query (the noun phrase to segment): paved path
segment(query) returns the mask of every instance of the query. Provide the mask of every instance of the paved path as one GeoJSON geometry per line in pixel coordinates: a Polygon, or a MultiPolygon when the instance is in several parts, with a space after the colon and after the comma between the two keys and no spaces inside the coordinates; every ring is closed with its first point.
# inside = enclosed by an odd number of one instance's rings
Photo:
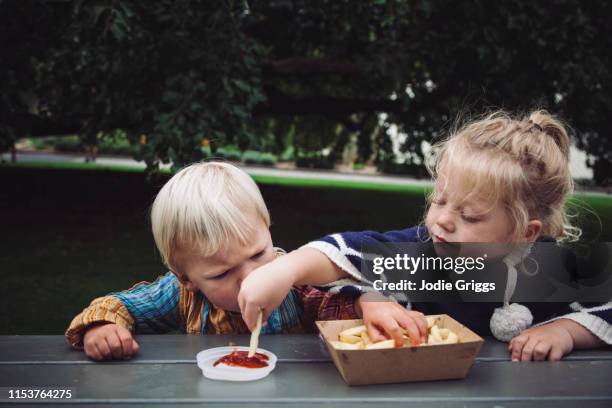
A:
{"type": "MultiPolygon", "coordinates": [[[[335,180],[361,182],[367,182],[391,185],[418,185],[420,186],[433,184],[428,180],[420,180],[406,177],[396,176],[368,175],[349,173],[342,173],[333,171],[271,168],[239,165],[249,174],[255,176],[269,176],[308,179],[335,180]]],[[[84,163],[84,155],[80,154],[69,154],[38,152],[25,152],[21,151],[17,153],[17,162],[53,162],[84,163]]],[[[107,165],[124,166],[136,168],[145,168],[145,163],[136,161],[130,158],[111,156],[99,156],[96,163],[100,165],[107,165]]],[[[2,159],[6,161],[10,161],[10,154],[3,154],[2,159]]],[[[162,165],[166,168],[170,165],[162,165]]]]}
{"type": "MultiPolygon", "coordinates": [[[[356,182],[363,183],[373,183],[385,185],[408,186],[432,186],[431,180],[414,179],[409,177],[369,174],[347,173],[337,171],[323,170],[285,169],[254,166],[248,166],[236,163],[252,176],[267,176],[303,179],[356,182]]],[[[70,154],[46,152],[24,151],[17,151],[17,162],[39,162],[84,163],[84,154],[70,154]]],[[[116,156],[98,156],[96,163],[100,165],[122,166],[145,169],[145,162],[138,162],[131,158],[116,156]]],[[[609,193],[598,191],[585,191],[580,190],[580,194],[611,197],[612,189],[609,193]]],[[[0,159],[4,161],[11,161],[8,153],[0,154],[0,159]]],[[[162,165],[161,168],[167,168],[171,165],[162,165]]]]}

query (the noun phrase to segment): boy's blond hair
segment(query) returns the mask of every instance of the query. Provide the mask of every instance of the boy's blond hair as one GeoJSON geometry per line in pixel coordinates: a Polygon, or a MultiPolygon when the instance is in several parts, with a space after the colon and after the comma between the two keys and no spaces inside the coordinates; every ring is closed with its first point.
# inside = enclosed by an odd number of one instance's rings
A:
{"type": "Polygon", "coordinates": [[[252,210],[263,220],[266,226],[270,227],[270,216],[259,189],[251,177],[242,170],[230,164],[221,162],[201,162],[185,167],[173,176],[157,194],[151,210],[151,222],[154,239],[162,257],[163,262],[174,271],[172,264],[173,254],[178,245],[186,245],[198,251],[203,256],[209,256],[217,252],[225,243],[238,241],[245,245],[253,228],[246,216],[252,210]]]}
{"type": "Polygon", "coordinates": [[[575,240],[580,236],[581,230],[571,224],[564,205],[574,187],[569,168],[570,140],[566,129],[562,122],[545,111],[537,110],[524,117],[513,117],[502,111],[491,113],[479,120],[466,124],[450,134],[448,138],[437,145],[434,163],[429,169],[435,179],[444,175],[443,188],[464,201],[484,198],[494,206],[502,203],[514,226],[514,239],[519,240],[530,220],[537,219],[543,223],[542,234],[561,240],[575,240]]]}

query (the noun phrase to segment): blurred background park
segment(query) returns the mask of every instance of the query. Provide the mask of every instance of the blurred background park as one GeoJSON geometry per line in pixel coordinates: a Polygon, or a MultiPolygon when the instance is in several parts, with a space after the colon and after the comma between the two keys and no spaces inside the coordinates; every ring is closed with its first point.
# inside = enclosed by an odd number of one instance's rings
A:
{"type": "Polygon", "coordinates": [[[312,239],[337,230],[388,230],[414,225],[422,219],[429,182],[424,165],[434,142],[446,134],[458,118],[467,119],[487,110],[504,109],[518,113],[541,107],[564,118],[573,130],[572,170],[578,188],[569,205],[584,230],[584,240],[612,241],[612,121],[612,24],[612,3],[599,0],[513,1],[389,0],[236,1],[138,0],[0,0],[0,274],[0,334],[58,334],[91,299],[165,273],[150,232],[148,211],[157,191],[174,171],[191,162],[210,158],[232,161],[246,168],[260,185],[273,219],[272,234],[276,245],[291,250],[312,239]]]}

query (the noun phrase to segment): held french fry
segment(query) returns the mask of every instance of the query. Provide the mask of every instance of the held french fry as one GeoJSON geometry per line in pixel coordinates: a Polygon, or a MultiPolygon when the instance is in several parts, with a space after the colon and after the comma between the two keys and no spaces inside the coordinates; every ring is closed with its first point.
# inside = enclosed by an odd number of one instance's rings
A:
{"type": "Polygon", "coordinates": [[[363,342],[365,346],[366,346],[373,343],[372,342],[368,334],[367,330],[361,333],[362,342],[363,342]]]}
{"type": "Polygon", "coordinates": [[[263,312],[261,309],[259,313],[257,319],[256,326],[251,335],[251,337],[249,349],[248,358],[250,358],[254,356],[258,347],[258,341],[260,332],[262,327],[263,312]]]}

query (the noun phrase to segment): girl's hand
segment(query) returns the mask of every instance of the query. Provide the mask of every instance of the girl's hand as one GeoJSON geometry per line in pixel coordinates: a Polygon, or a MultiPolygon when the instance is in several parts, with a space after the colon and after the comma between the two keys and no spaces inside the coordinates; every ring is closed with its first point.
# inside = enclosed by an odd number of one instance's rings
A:
{"type": "Polygon", "coordinates": [[[563,356],[570,353],[574,348],[574,339],[572,335],[572,326],[578,324],[566,319],[560,319],[544,325],[528,329],[512,339],[509,343],[508,349],[511,354],[512,361],[545,361],[543,360],[557,361],[561,360],[563,356]]]}
{"type": "Polygon", "coordinates": [[[238,304],[247,327],[252,331],[255,327],[259,311],[263,309],[263,317],[264,323],[273,310],[280,305],[294,285],[323,285],[344,277],[348,275],[331,262],[328,257],[316,249],[306,248],[300,248],[254,270],[242,281],[240,291],[238,295],[238,304]]]}
{"type": "Polygon", "coordinates": [[[86,331],[83,340],[85,354],[94,360],[100,361],[112,359],[118,360],[132,358],[139,350],[139,346],[133,337],[131,332],[122,326],[112,323],[105,323],[107,324],[95,325],[86,331]]]}
{"type": "Polygon", "coordinates": [[[238,294],[238,304],[240,308],[244,322],[251,331],[255,328],[259,311],[263,311],[263,319],[264,325],[273,310],[279,306],[287,296],[295,282],[295,279],[290,270],[279,270],[276,264],[273,262],[262,266],[254,270],[242,281],[240,290],[238,294]]]}
{"type": "Polygon", "coordinates": [[[372,342],[377,342],[392,338],[395,342],[395,347],[402,347],[404,344],[404,332],[405,330],[410,338],[412,344],[417,345],[426,341],[427,333],[427,322],[423,313],[415,311],[408,310],[399,304],[392,301],[378,293],[371,292],[362,295],[358,300],[358,313],[360,309],[365,324],[368,330],[368,334],[372,342]]]}

